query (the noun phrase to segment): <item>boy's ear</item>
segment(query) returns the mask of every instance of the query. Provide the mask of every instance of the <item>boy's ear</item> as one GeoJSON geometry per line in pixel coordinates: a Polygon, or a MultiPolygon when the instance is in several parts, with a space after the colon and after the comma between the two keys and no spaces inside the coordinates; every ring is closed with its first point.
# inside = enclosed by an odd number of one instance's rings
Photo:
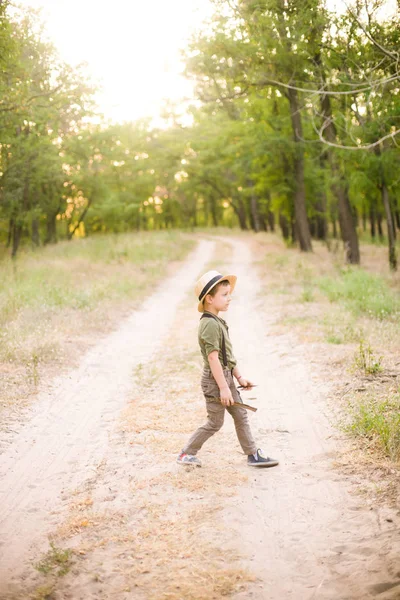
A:
{"type": "Polygon", "coordinates": [[[212,296],[209,294],[207,294],[205,298],[204,302],[207,302],[209,305],[212,301],[212,296]]]}

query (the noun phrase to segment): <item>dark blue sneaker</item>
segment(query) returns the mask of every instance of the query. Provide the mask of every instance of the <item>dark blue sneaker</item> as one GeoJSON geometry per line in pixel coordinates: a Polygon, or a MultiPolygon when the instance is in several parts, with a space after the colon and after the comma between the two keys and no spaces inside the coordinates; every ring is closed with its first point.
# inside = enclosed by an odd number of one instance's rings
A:
{"type": "Polygon", "coordinates": [[[268,457],[264,456],[261,450],[257,449],[256,455],[249,455],[247,462],[248,466],[257,467],[271,467],[276,466],[280,463],[278,460],[268,457]]]}

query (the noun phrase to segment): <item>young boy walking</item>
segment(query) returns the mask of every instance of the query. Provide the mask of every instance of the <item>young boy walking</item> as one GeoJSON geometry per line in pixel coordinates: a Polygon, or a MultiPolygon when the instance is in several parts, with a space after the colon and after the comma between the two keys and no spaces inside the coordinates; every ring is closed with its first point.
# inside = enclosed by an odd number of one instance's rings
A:
{"type": "Polygon", "coordinates": [[[178,464],[201,466],[201,462],[196,455],[206,441],[222,427],[226,409],[233,418],[237,436],[243,451],[247,456],[247,465],[257,467],[270,467],[278,465],[278,461],[264,455],[254,442],[250,428],[246,409],[239,405],[243,403],[234,381],[234,377],[242,387],[251,391],[253,384],[241,375],[234,356],[226,322],[218,314],[228,310],[233,290],[237,279],[235,275],[223,275],[216,271],[209,271],[200,278],[195,287],[195,292],[199,302],[198,311],[203,313],[199,323],[198,338],[204,365],[201,381],[202,390],[206,400],[207,422],[195,431],[177,458],[178,464]]]}

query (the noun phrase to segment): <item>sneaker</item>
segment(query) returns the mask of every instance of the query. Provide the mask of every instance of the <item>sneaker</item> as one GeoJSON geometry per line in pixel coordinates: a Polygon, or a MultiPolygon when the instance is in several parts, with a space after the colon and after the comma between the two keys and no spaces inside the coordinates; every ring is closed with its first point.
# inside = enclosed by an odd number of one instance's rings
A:
{"type": "Polygon", "coordinates": [[[177,456],[176,462],[183,465],[189,465],[201,467],[202,465],[201,461],[194,455],[187,454],[183,452],[181,452],[178,457],[177,456]]]}
{"type": "Polygon", "coordinates": [[[247,465],[255,467],[272,467],[278,465],[279,461],[275,459],[268,457],[264,456],[261,450],[257,449],[256,458],[253,454],[248,456],[247,465]]]}

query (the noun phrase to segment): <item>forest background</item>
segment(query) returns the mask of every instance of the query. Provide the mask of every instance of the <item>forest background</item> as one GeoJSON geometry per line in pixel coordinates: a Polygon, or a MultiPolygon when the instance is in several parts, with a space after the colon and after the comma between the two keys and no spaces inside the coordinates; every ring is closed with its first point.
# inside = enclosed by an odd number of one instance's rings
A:
{"type": "Polygon", "coordinates": [[[215,3],[214,15],[186,50],[186,75],[196,81],[196,98],[184,112],[169,107],[163,116],[166,126],[154,127],[149,119],[113,124],[101,119],[95,103],[95,85],[91,85],[83,68],[66,65],[44,35],[40,15],[30,10],[11,11],[9,1],[0,3],[0,239],[3,253],[16,257],[21,244],[35,246],[97,233],[215,226],[222,225],[257,231],[280,230],[288,245],[297,245],[303,251],[311,251],[313,240],[343,239],[347,262],[360,263],[359,236],[388,243],[390,268],[397,268],[396,233],[400,228],[399,154],[397,137],[400,127],[399,60],[399,16],[382,17],[382,2],[355,2],[342,14],[332,13],[318,0],[234,0],[215,3]]]}

